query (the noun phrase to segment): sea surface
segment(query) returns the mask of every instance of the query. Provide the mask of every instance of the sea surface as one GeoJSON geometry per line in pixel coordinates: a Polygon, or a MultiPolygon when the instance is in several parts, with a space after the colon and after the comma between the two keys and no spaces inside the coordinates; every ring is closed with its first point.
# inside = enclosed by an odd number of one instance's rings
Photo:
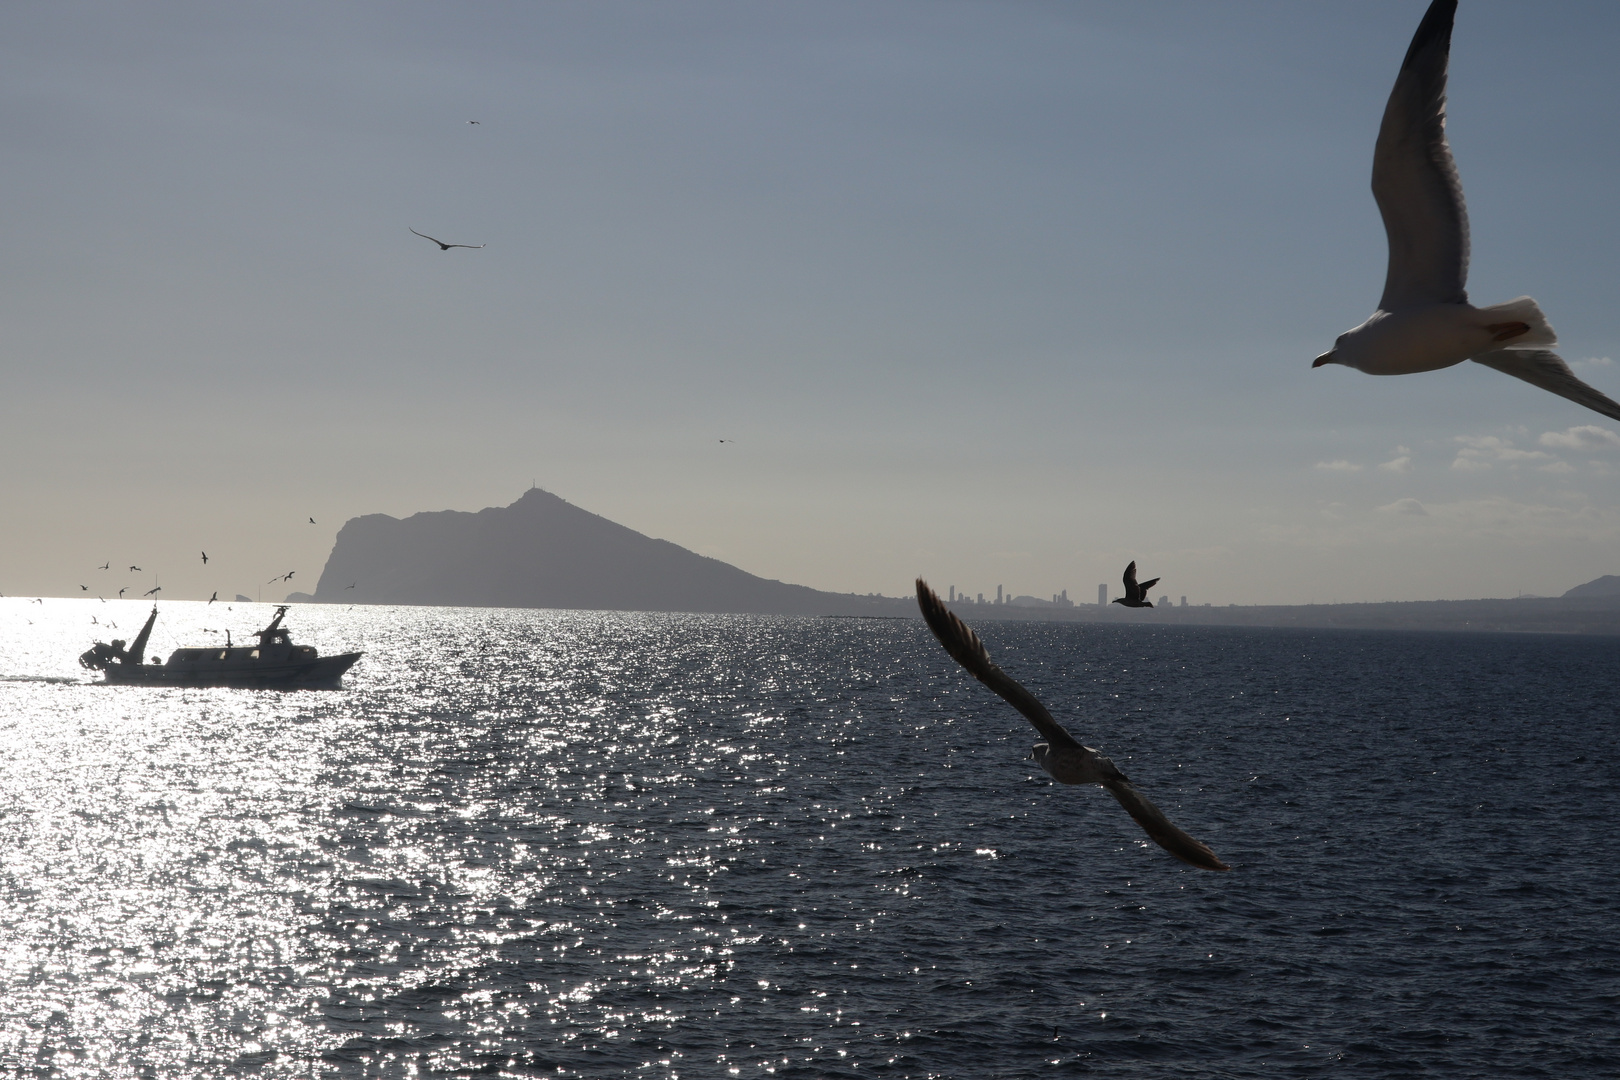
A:
{"type": "MultiPolygon", "coordinates": [[[[1620,1077],[1619,638],[1180,628],[1163,612],[1130,626],[980,622],[993,656],[1180,824],[1235,867],[1227,875],[1191,869],[1154,847],[1102,788],[1057,786],[1028,759],[1034,729],[952,663],[916,621],[296,605],[287,619],[297,641],[366,654],[338,691],[268,692],[95,686],[75,660],[95,637],[134,637],[144,604],[0,599],[0,1075],[51,1077],[475,1077],[1620,1077]]],[[[270,605],[164,603],[155,648],[243,637],[269,620],[270,605]]]]}

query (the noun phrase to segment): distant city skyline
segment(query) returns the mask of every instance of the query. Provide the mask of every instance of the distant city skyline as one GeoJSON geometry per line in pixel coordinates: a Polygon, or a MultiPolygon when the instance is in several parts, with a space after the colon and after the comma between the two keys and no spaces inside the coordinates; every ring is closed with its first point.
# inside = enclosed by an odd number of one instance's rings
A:
{"type": "MultiPolygon", "coordinates": [[[[345,520],[505,505],[533,483],[595,513],[762,576],[831,591],[904,596],[916,574],[989,596],[1086,596],[1133,558],[1202,605],[1553,595],[1620,568],[1620,425],[1486,369],[1380,379],[1309,364],[1377,301],[1386,251],[1368,180],[1377,123],[1424,0],[1044,3],[436,5],[105,6],[11,5],[0,11],[0,172],[10,213],[0,265],[1,593],[62,596],[117,584],[175,597],[246,594],[291,569],[287,592],[318,575],[345,520]],[[443,252],[408,230],[488,247],[443,252]]],[[[1609,188],[1620,167],[1619,7],[1464,0],[1453,41],[1449,128],[1471,211],[1474,300],[1536,296],[1581,378],[1620,395],[1620,214],[1609,188]]]]}

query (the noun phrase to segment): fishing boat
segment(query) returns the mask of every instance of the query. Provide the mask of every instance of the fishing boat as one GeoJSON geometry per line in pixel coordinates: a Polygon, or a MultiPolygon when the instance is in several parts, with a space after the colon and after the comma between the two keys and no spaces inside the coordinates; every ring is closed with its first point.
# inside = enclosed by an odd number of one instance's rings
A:
{"type": "Polygon", "coordinates": [[[169,686],[212,686],[273,689],[339,688],[343,675],[363,654],[354,652],[322,657],[313,646],[293,644],[288,630],[281,625],[288,608],[279,605],[270,624],[255,635],[259,645],[236,647],[227,640],[226,647],[178,648],[165,662],[155,656],[147,663],[144,653],[159,611],[156,605],[136,639],[127,646],[121,638],[108,643],[97,642],[78,659],[83,667],[104,672],[104,683],[169,686]]]}

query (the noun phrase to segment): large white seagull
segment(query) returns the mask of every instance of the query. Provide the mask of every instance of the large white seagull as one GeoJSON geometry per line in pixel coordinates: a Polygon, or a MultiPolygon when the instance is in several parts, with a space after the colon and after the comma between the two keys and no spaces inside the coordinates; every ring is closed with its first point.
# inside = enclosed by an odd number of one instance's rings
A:
{"type": "Polygon", "coordinates": [[[1315,359],[1313,367],[1337,363],[1374,375],[1394,375],[1436,370],[1472,360],[1562,396],[1619,421],[1620,404],[1580,380],[1550,347],[1557,337],[1536,302],[1528,296],[1482,308],[1469,304],[1465,288],[1469,257],[1469,229],[1460,181],[1445,134],[1445,96],[1451,35],[1457,0],[1433,0],[1411,42],[1385,110],[1375,149],[1371,186],[1387,232],[1389,255],[1386,284],[1376,312],[1364,323],[1338,337],[1333,348],[1315,359]]]}

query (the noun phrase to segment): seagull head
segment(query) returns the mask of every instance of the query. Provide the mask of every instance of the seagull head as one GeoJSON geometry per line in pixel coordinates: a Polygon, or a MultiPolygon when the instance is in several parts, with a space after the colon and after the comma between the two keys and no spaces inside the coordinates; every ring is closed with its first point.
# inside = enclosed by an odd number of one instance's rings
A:
{"type": "Polygon", "coordinates": [[[1335,340],[1334,346],[1324,353],[1315,358],[1312,364],[1312,369],[1328,364],[1346,364],[1345,359],[1341,356],[1340,351],[1346,340],[1346,334],[1340,334],[1335,340]]]}

